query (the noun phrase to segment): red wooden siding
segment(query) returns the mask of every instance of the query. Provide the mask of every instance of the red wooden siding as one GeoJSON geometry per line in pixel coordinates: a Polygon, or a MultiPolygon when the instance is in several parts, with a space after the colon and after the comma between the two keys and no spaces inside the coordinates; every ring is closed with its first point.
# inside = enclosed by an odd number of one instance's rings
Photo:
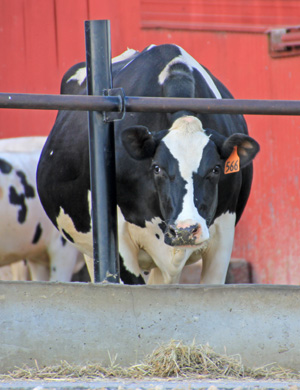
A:
{"type": "MultiPolygon", "coordinates": [[[[223,81],[236,98],[263,99],[300,99],[300,56],[281,58],[270,58],[268,36],[264,31],[270,28],[300,24],[300,4],[298,0],[198,0],[123,0],[0,0],[0,92],[59,93],[61,75],[73,64],[85,59],[84,30],[84,19],[111,19],[112,55],[118,55],[128,47],[141,50],[149,44],[174,43],[182,46],[223,81]],[[184,20],[185,25],[177,25],[184,20]]],[[[233,257],[243,257],[252,263],[255,282],[266,283],[300,284],[300,205],[299,192],[300,152],[300,118],[295,116],[246,116],[250,132],[261,144],[261,151],[254,164],[255,170],[253,190],[245,213],[237,228],[233,257]]],[[[0,138],[27,135],[48,135],[57,113],[44,111],[0,110],[0,138]]]]}
{"type": "Polygon", "coordinates": [[[285,26],[294,25],[299,23],[299,17],[300,5],[298,0],[287,0],[283,1],[269,0],[204,0],[200,1],[196,0],[141,0],[141,21],[142,27],[149,28],[160,28],[198,30],[232,31],[247,32],[264,32],[271,26],[285,26]]]}

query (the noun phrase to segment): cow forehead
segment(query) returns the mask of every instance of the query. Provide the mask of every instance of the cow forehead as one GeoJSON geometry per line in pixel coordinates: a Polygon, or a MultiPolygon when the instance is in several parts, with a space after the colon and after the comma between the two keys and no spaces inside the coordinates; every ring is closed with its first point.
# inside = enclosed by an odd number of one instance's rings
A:
{"type": "Polygon", "coordinates": [[[174,158],[178,161],[180,173],[183,178],[187,179],[191,177],[193,172],[197,172],[203,155],[203,151],[205,147],[209,142],[209,138],[203,131],[201,123],[196,117],[190,123],[187,119],[191,117],[184,117],[176,120],[173,125],[168,134],[164,137],[162,141],[166,146],[174,158]]]}

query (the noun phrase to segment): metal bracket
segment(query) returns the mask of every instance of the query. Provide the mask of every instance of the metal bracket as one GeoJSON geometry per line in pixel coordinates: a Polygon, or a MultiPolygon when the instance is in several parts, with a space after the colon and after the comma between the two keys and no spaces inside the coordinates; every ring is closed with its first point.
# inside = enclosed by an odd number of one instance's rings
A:
{"type": "Polygon", "coordinates": [[[112,111],[108,112],[108,111],[103,113],[103,118],[104,122],[110,122],[114,121],[121,120],[124,118],[126,110],[125,109],[125,93],[123,89],[124,88],[114,88],[110,89],[107,89],[103,91],[103,95],[106,96],[114,96],[119,98],[119,107],[117,112],[112,111]]]}
{"type": "Polygon", "coordinates": [[[269,51],[272,58],[300,55],[300,26],[293,26],[291,27],[281,28],[268,30],[267,32],[269,35],[269,51]]]}

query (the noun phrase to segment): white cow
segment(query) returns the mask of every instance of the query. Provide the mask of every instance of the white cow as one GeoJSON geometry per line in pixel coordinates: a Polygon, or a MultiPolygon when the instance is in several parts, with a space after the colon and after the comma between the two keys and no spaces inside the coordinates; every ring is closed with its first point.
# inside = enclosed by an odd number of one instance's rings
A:
{"type": "Polygon", "coordinates": [[[10,265],[26,258],[32,280],[70,281],[73,273],[78,271],[84,264],[83,256],[78,250],[64,239],[50,221],[42,208],[36,189],[36,168],[42,148],[47,137],[20,137],[0,140],[0,266],[10,265]]]}

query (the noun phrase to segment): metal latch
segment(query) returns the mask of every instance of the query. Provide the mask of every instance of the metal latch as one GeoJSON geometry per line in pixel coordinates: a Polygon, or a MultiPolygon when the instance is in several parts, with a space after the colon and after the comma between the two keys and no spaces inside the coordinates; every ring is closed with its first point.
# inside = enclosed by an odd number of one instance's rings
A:
{"type": "Polygon", "coordinates": [[[103,91],[103,95],[106,96],[114,96],[119,98],[119,108],[117,112],[112,112],[114,111],[108,112],[104,112],[103,117],[104,122],[110,122],[123,119],[125,115],[125,93],[123,89],[124,88],[113,88],[111,89],[107,89],[103,91]]]}
{"type": "Polygon", "coordinates": [[[268,30],[269,37],[269,48],[271,57],[282,57],[300,55],[300,26],[294,26],[290,27],[268,30]]]}

